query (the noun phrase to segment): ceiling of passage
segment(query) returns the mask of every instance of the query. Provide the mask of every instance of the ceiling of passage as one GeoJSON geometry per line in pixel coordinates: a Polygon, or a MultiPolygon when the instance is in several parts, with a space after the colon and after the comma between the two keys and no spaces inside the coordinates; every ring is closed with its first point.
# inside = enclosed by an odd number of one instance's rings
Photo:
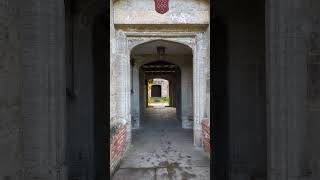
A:
{"type": "Polygon", "coordinates": [[[139,45],[132,50],[132,55],[136,55],[149,54],[147,55],[153,54],[157,54],[157,47],[161,46],[164,47],[165,47],[165,54],[168,55],[192,55],[192,49],[187,46],[182,44],[169,41],[159,40],[155,40],[157,41],[153,41],[149,42],[139,45]]]}
{"type": "Polygon", "coordinates": [[[145,64],[142,67],[141,65],[142,70],[146,73],[172,73],[176,72],[179,67],[176,65],[168,62],[162,61],[158,61],[156,62],[145,64]]]}

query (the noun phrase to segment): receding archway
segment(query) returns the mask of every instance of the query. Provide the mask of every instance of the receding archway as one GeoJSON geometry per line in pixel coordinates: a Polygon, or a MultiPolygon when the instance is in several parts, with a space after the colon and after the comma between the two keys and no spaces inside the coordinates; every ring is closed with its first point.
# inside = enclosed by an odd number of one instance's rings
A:
{"type": "MultiPolygon", "coordinates": [[[[143,164],[131,163],[131,160],[147,157],[133,156],[129,156],[133,154],[146,154],[138,151],[147,146],[151,147],[150,151],[159,151],[166,146],[159,147],[159,140],[155,141],[151,138],[163,138],[165,142],[168,136],[173,137],[170,141],[175,141],[174,143],[169,141],[167,145],[172,147],[173,144],[178,145],[179,143],[186,142],[186,147],[181,149],[189,150],[201,156],[193,156],[187,155],[194,160],[202,156],[198,148],[202,148],[202,120],[205,120],[208,114],[206,112],[206,96],[208,92],[206,89],[208,81],[206,81],[209,70],[207,64],[209,58],[208,53],[208,42],[203,33],[193,32],[192,33],[184,32],[179,33],[173,32],[164,33],[162,32],[132,32],[125,29],[123,33],[119,33],[117,37],[118,45],[117,53],[118,57],[117,61],[122,73],[119,73],[118,80],[121,82],[117,88],[119,96],[117,107],[119,107],[118,112],[122,124],[128,124],[127,141],[131,145],[133,151],[128,153],[127,156],[120,165],[120,169],[139,166],[143,164]],[[140,124],[135,119],[141,120],[142,114],[136,105],[145,101],[138,99],[144,96],[136,96],[140,89],[145,87],[145,83],[143,78],[139,78],[139,67],[143,64],[159,61],[164,60],[177,65],[181,68],[181,86],[186,87],[181,89],[181,96],[187,92],[191,92],[185,98],[181,98],[182,116],[179,128],[171,129],[160,128],[156,129],[142,129],[140,124]],[[168,43],[172,47],[183,47],[188,50],[180,54],[157,53],[158,47],[162,47],[168,43]],[[139,48],[152,44],[153,43],[161,44],[158,46],[153,46],[157,48],[153,50],[156,54],[149,53],[151,51],[141,51],[146,53],[134,53],[139,48]],[[173,133],[182,133],[187,133],[181,136],[173,133]],[[155,134],[141,134],[146,132],[155,134]],[[139,142],[144,144],[143,147],[139,142]],[[189,107],[190,111],[186,111],[189,107]]],[[[146,162],[142,159],[147,167],[158,167],[161,162],[161,157],[159,162],[146,162]]],[[[208,158],[202,157],[203,166],[207,169],[209,161],[205,162],[208,158]]],[[[174,157],[178,158],[179,154],[174,157]]]]}
{"type": "MultiPolygon", "coordinates": [[[[192,164],[201,165],[202,171],[192,170],[194,174],[199,174],[199,177],[208,177],[209,159],[205,153],[194,147],[194,125],[193,120],[194,116],[193,112],[194,106],[193,82],[194,78],[193,73],[193,58],[192,49],[180,43],[162,40],[153,40],[141,44],[132,49],[130,56],[130,64],[131,102],[132,144],[132,151],[129,152],[120,165],[119,171],[116,172],[115,177],[120,178],[124,172],[133,168],[150,168],[157,169],[166,166],[175,166],[179,164],[184,164],[183,166],[199,168],[192,164]],[[170,99],[170,106],[152,106],[148,105],[148,91],[151,85],[155,85],[148,80],[154,80],[157,79],[164,79],[169,82],[168,92],[170,99]]],[[[155,94],[158,99],[163,93],[155,94]]]]}
{"type": "MultiPolygon", "coordinates": [[[[182,128],[182,116],[181,112],[182,107],[181,98],[181,70],[179,66],[170,62],[160,60],[162,61],[154,61],[149,63],[145,63],[140,66],[139,71],[139,77],[141,80],[141,82],[145,82],[145,87],[140,89],[140,110],[141,114],[140,118],[142,127],[147,124],[147,118],[150,125],[151,116],[152,112],[158,111],[159,114],[161,110],[164,114],[165,113],[171,113],[171,122],[176,121],[172,124],[177,128],[182,128]],[[168,91],[165,98],[154,98],[150,97],[151,93],[150,85],[152,85],[153,85],[153,82],[150,84],[150,82],[158,79],[159,80],[167,81],[169,86],[167,87],[168,91]],[[167,105],[163,105],[160,102],[159,106],[154,106],[150,104],[150,100],[168,100],[167,105]],[[167,107],[160,110],[159,107],[167,107]],[[151,109],[153,108],[158,108],[158,109],[151,109]]],[[[140,84],[141,88],[144,84],[140,84]]]]}
{"type": "Polygon", "coordinates": [[[163,107],[169,106],[170,102],[170,91],[172,84],[170,84],[168,80],[160,78],[155,78],[147,80],[148,86],[148,90],[147,94],[148,98],[148,106],[165,106],[163,107]]]}
{"type": "Polygon", "coordinates": [[[193,77],[192,73],[193,61],[192,49],[183,44],[171,41],[163,40],[152,40],[134,47],[131,52],[131,113],[133,128],[139,128],[140,123],[143,119],[144,111],[148,104],[147,89],[147,80],[153,78],[162,78],[167,79],[171,82],[170,99],[170,106],[178,108],[176,111],[177,117],[181,122],[180,127],[189,129],[193,127],[193,77]],[[164,48],[161,53],[158,48],[164,48]]]}

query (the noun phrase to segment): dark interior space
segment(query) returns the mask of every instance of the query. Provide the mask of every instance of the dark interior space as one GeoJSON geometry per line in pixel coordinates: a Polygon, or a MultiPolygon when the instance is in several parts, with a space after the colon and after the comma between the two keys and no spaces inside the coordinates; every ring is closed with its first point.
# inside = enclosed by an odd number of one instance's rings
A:
{"type": "Polygon", "coordinates": [[[263,0],[256,1],[216,0],[214,6],[214,15],[212,29],[212,56],[211,65],[213,96],[211,101],[214,112],[213,117],[213,131],[212,135],[213,143],[213,178],[221,180],[260,179],[266,180],[267,176],[267,151],[266,116],[266,102],[265,98],[266,94],[265,65],[265,9],[263,0]]]}
{"type": "Polygon", "coordinates": [[[161,97],[161,85],[152,85],[151,90],[151,97],[161,97]]]}
{"type": "Polygon", "coordinates": [[[108,47],[108,28],[106,17],[103,13],[95,18],[93,33],[93,49],[94,71],[94,119],[95,123],[94,128],[95,148],[94,152],[95,170],[95,180],[103,180],[107,179],[107,175],[106,171],[109,163],[107,161],[106,145],[107,145],[106,141],[108,137],[106,129],[107,129],[107,121],[108,117],[105,112],[107,108],[107,103],[109,103],[107,98],[109,94],[108,80],[107,80],[109,69],[110,62],[105,61],[108,59],[106,50],[108,47]]]}
{"type": "Polygon", "coordinates": [[[108,129],[108,121],[109,115],[105,113],[108,108],[109,86],[109,66],[108,56],[109,34],[109,28],[107,10],[102,4],[98,10],[90,6],[95,13],[85,17],[79,15],[82,10],[88,8],[81,4],[82,0],[72,1],[66,1],[66,22],[66,56],[67,116],[67,122],[66,163],[68,166],[68,179],[72,180],[89,179],[100,180],[108,179],[108,155],[106,147],[108,143],[108,135],[106,129],[108,129]]]}
{"type": "MultiPolygon", "coordinates": [[[[170,101],[169,106],[171,107],[175,107],[176,109],[176,116],[178,120],[181,120],[181,111],[182,113],[181,107],[182,109],[181,102],[181,72],[180,67],[175,64],[167,62],[167,61],[166,61],[161,60],[153,62],[144,64],[139,69],[139,81],[144,82],[144,89],[141,89],[139,93],[140,93],[141,102],[140,107],[140,112],[143,116],[145,108],[148,108],[148,91],[147,86],[149,78],[150,79],[156,78],[160,78],[165,79],[169,81],[169,93],[170,101]],[[143,100],[144,97],[144,102],[143,100]]],[[[154,97],[161,97],[161,85],[158,90],[154,91],[151,88],[151,96],[154,97]],[[157,94],[152,94],[155,93],[157,94]]],[[[154,88],[153,85],[152,88],[154,88]]]]}
{"type": "Polygon", "coordinates": [[[228,64],[227,47],[227,35],[226,26],[223,22],[223,19],[220,17],[215,17],[213,20],[214,27],[212,31],[212,36],[214,40],[212,42],[212,47],[214,50],[213,57],[214,61],[210,61],[211,73],[214,74],[214,78],[211,78],[212,82],[211,82],[213,90],[212,96],[213,100],[211,106],[213,109],[213,129],[212,140],[214,145],[213,156],[212,163],[213,161],[213,178],[223,180],[227,179],[227,167],[229,149],[228,144],[228,121],[226,121],[228,118],[228,105],[227,82],[227,68],[228,64]]]}

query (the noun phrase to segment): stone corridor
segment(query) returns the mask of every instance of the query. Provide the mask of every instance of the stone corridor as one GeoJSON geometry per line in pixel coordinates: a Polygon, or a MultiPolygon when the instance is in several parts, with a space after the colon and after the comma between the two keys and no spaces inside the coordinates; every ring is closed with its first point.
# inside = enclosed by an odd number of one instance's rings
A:
{"type": "Polygon", "coordinates": [[[196,149],[193,145],[193,135],[191,129],[182,129],[179,121],[175,117],[175,108],[167,107],[154,107],[146,109],[145,116],[141,129],[133,130],[132,135],[132,145],[127,155],[120,164],[119,168],[115,173],[112,179],[115,180],[156,180],[187,180],[191,179],[204,180],[210,180],[210,159],[200,149],[196,149]]]}

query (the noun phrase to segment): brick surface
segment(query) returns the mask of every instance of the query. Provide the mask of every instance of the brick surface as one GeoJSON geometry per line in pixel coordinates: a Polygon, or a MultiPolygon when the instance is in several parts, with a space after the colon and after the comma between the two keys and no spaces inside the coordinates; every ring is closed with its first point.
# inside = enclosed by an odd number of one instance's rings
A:
{"type": "Polygon", "coordinates": [[[210,154],[210,128],[208,125],[208,120],[206,119],[204,119],[202,123],[202,128],[203,144],[203,148],[206,153],[210,154]]]}
{"type": "Polygon", "coordinates": [[[126,125],[122,125],[118,130],[116,134],[114,134],[111,138],[111,150],[110,148],[111,154],[111,166],[114,166],[122,157],[126,147],[126,143],[127,133],[127,123],[126,125]]]}

